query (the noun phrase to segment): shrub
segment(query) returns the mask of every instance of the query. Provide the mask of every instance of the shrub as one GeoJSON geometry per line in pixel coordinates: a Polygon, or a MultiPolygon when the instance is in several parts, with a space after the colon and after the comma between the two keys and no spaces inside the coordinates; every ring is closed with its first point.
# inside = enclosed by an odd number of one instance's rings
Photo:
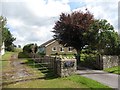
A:
{"type": "Polygon", "coordinates": [[[18,57],[19,58],[29,58],[28,54],[25,52],[19,52],[18,57]]]}
{"type": "Polygon", "coordinates": [[[39,53],[36,53],[42,57],[43,57],[47,54],[43,53],[37,52],[39,53]]]}
{"type": "Polygon", "coordinates": [[[87,67],[96,69],[96,66],[95,66],[97,55],[95,54],[81,54],[81,59],[80,57],[81,63],[81,65],[87,67]]]}
{"type": "Polygon", "coordinates": [[[23,52],[32,53],[30,52],[35,53],[36,53],[38,48],[37,44],[28,44],[23,47],[23,52]]]}

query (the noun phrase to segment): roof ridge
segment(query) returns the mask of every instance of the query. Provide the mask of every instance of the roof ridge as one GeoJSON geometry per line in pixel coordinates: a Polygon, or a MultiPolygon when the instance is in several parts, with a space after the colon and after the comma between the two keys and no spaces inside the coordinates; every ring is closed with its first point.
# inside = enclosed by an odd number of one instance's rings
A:
{"type": "Polygon", "coordinates": [[[39,46],[41,47],[45,47],[49,44],[55,40],[57,39],[52,39],[50,40],[49,40],[44,43],[39,46]]]}

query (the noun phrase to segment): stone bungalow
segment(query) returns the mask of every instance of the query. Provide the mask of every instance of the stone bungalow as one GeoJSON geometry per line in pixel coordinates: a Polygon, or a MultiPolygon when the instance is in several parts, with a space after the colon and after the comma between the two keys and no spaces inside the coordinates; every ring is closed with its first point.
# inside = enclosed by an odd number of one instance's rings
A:
{"type": "Polygon", "coordinates": [[[57,40],[53,39],[52,39],[48,41],[39,46],[38,51],[38,52],[43,53],[48,56],[50,55],[61,54],[75,54],[76,52],[76,50],[71,47],[64,47],[63,45],[59,44],[57,40]]]}

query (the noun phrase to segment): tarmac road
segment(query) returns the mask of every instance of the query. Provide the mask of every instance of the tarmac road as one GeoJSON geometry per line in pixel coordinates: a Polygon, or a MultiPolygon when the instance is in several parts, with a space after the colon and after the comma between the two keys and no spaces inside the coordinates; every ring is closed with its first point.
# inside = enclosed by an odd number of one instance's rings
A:
{"type": "Polygon", "coordinates": [[[120,75],[109,73],[105,72],[101,70],[92,70],[88,69],[90,70],[77,70],[76,73],[82,76],[95,80],[99,82],[112,88],[118,88],[115,90],[120,90],[120,75]]]}

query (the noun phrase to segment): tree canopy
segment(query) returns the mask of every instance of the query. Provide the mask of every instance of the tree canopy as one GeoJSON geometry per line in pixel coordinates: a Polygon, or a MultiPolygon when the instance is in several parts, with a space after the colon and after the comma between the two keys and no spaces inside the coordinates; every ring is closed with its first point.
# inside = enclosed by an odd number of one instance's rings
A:
{"type": "Polygon", "coordinates": [[[32,44],[28,44],[23,47],[23,52],[32,53],[36,53],[37,52],[37,48],[38,48],[37,44],[30,43],[32,44]]]}
{"type": "Polygon", "coordinates": [[[87,44],[88,44],[87,39],[88,35],[87,37],[88,34],[85,33],[89,32],[89,28],[90,30],[91,25],[94,21],[93,13],[92,15],[87,9],[85,13],[81,11],[77,11],[70,13],[72,14],[67,14],[63,13],[61,14],[59,19],[55,24],[54,29],[53,27],[54,31],[53,32],[55,33],[54,37],[57,41],[58,40],[59,43],[66,47],[70,46],[71,47],[75,48],[77,52],[78,60],[77,58],[79,64],[80,54],[80,53],[83,47],[87,44]]]}
{"type": "Polygon", "coordinates": [[[120,42],[120,40],[119,36],[117,32],[115,32],[114,27],[109,23],[108,22],[108,21],[104,19],[99,19],[101,20],[95,20],[95,21],[92,26],[90,30],[91,31],[90,35],[91,33],[90,37],[92,39],[88,41],[91,41],[89,42],[89,46],[94,50],[96,50],[101,54],[109,54],[113,55],[111,54],[116,54],[117,50],[116,49],[118,46],[120,42]]]}
{"type": "Polygon", "coordinates": [[[0,33],[2,40],[1,41],[5,43],[5,49],[9,51],[13,50],[14,45],[13,42],[15,39],[7,27],[6,28],[7,19],[1,16],[0,17],[0,33]]]}
{"type": "Polygon", "coordinates": [[[60,44],[63,44],[63,46],[70,46],[75,48],[78,52],[81,51],[82,48],[87,44],[86,39],[86,32],[88,32],[91,24],[93,23],[94,19],[92,14],[88,11],[85,12],[87,13],[85,13],[81,11],[77,12],[79,11],[75,11],[75,12],[70,13],[72,14],[67,14],[63,13],[61,14],[59,20],[55,23],[54,30],[53,32],[55,33],[54,38],[58,40],[60,44]]]}

